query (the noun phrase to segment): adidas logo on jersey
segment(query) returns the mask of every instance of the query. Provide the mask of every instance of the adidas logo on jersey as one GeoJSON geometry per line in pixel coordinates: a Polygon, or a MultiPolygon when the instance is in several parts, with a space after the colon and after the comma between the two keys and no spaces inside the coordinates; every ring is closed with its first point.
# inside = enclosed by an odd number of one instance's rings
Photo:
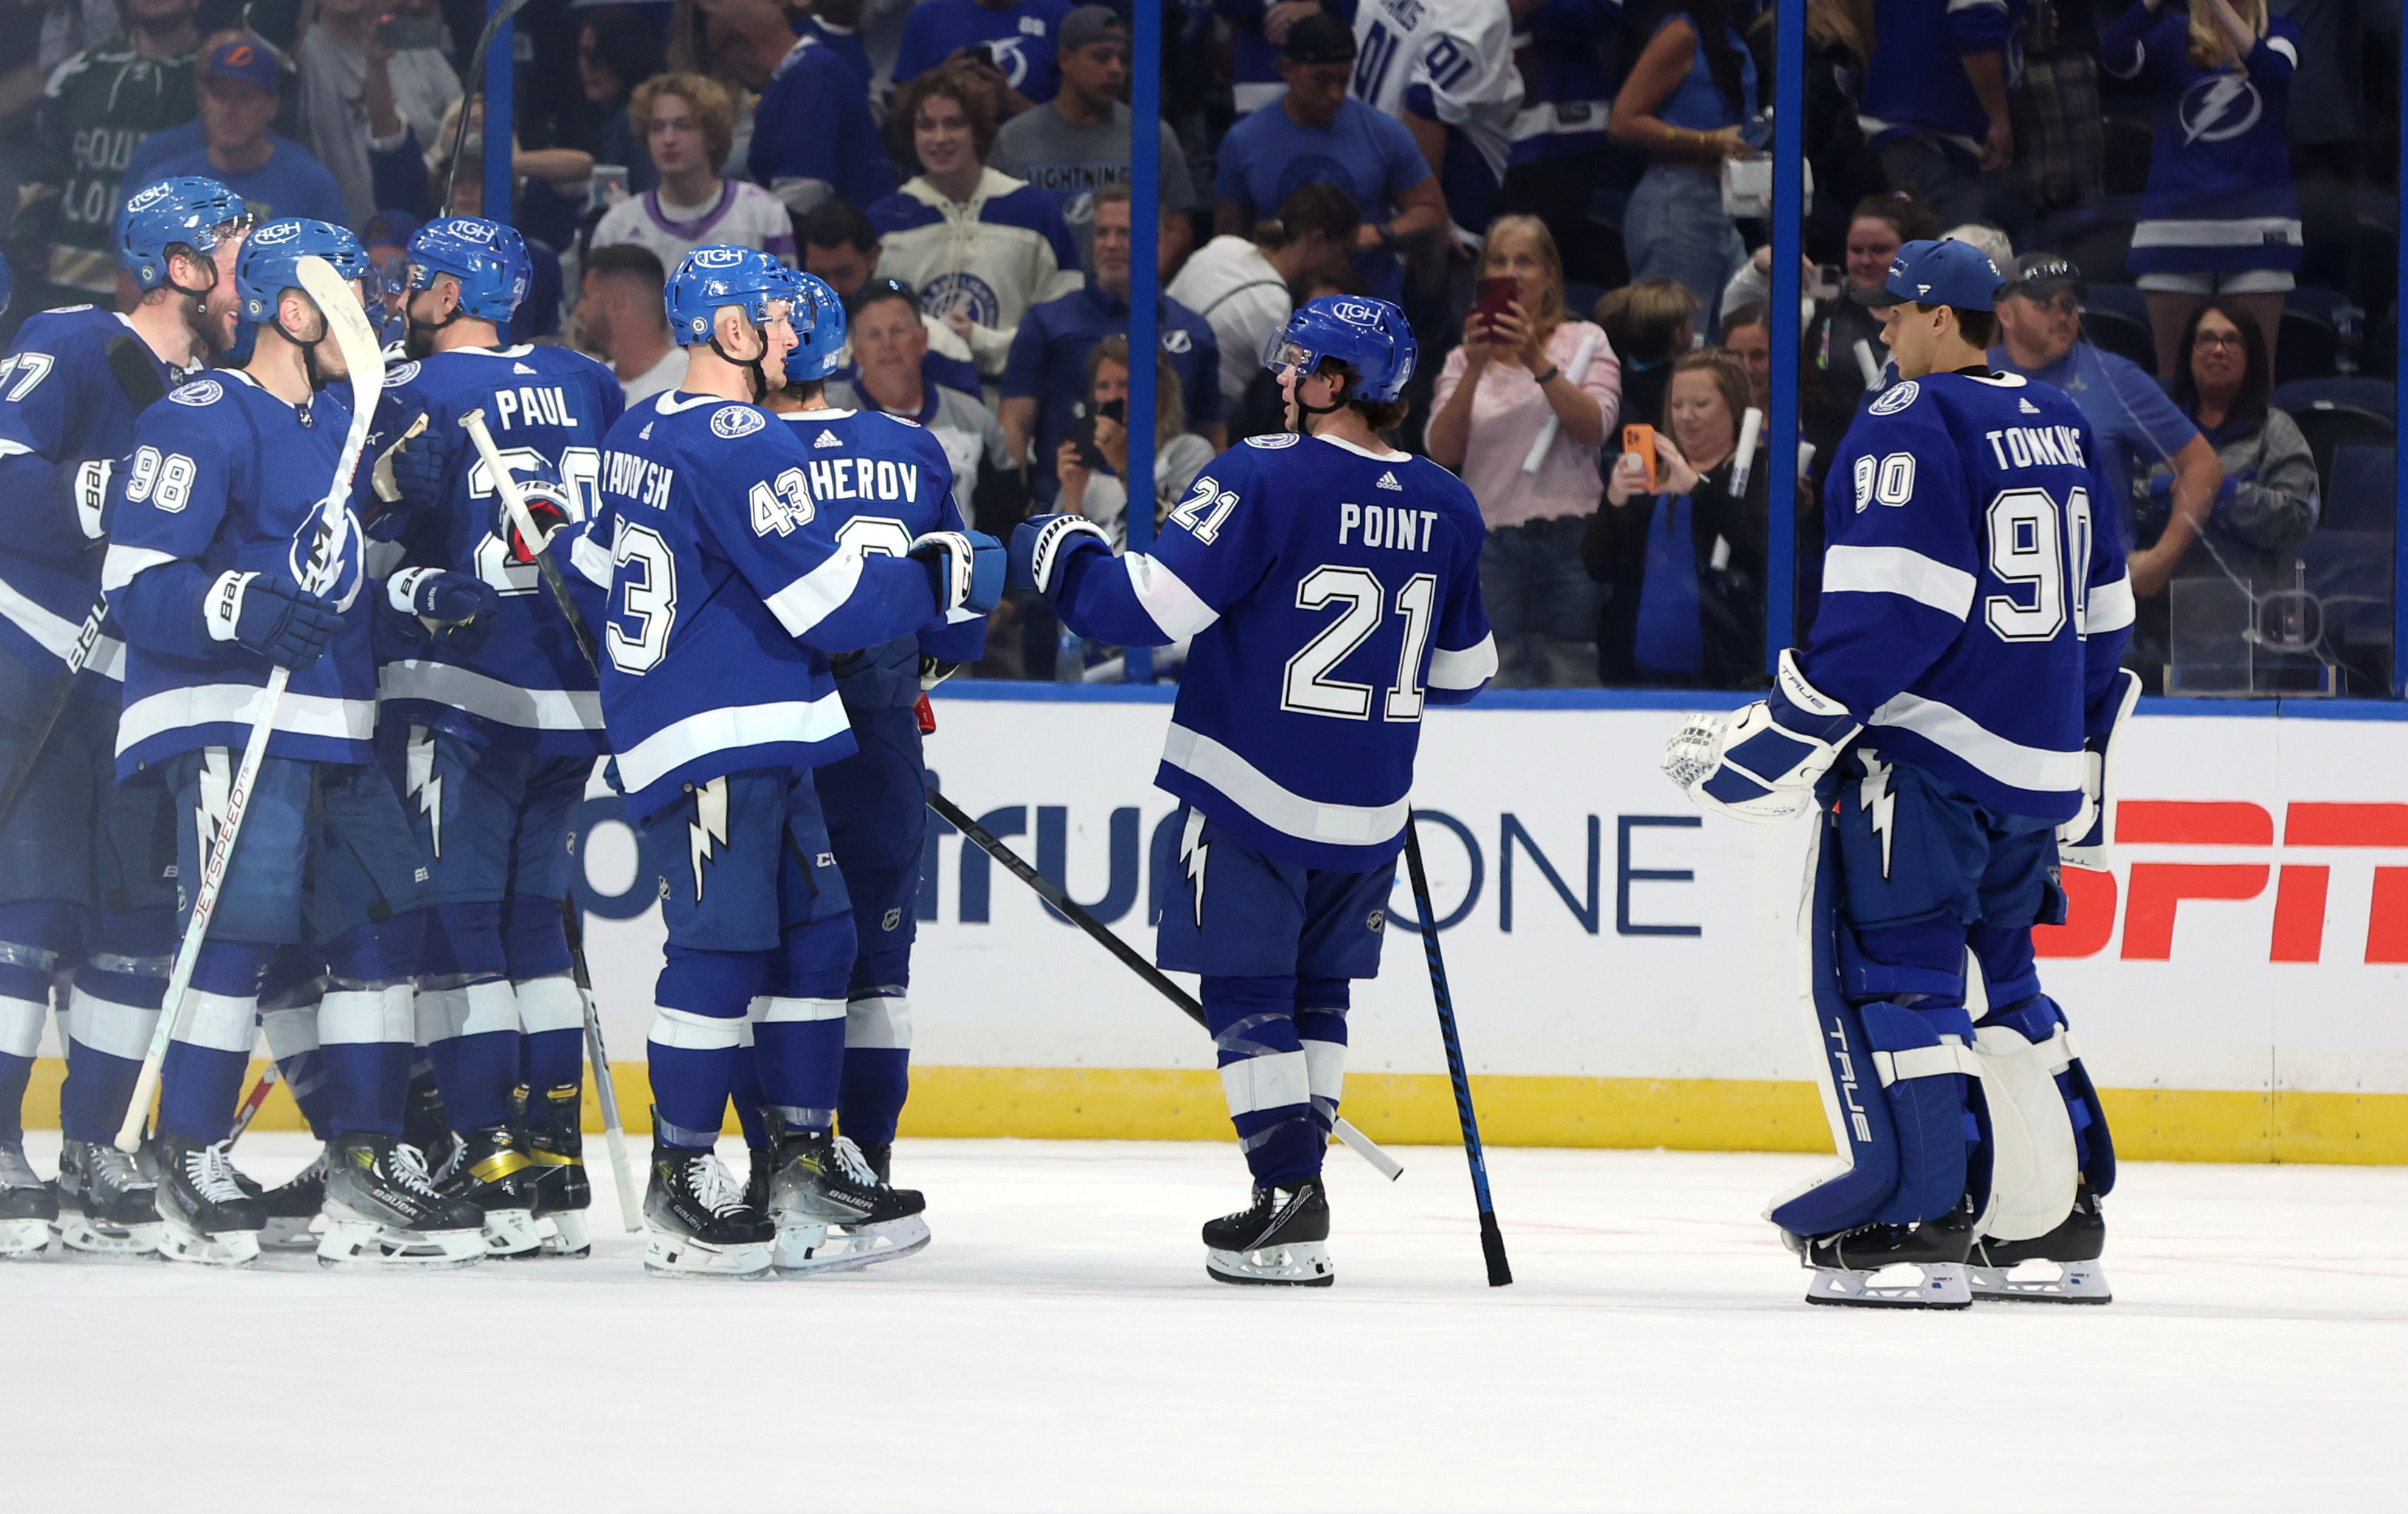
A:
{"type": "Polygon", "coordinates": [[[2039,407],[2031,403],[2028,398],[2020,398],[2018,402],[2019,412],[2027,414],[2041,414],[2039,407]]]}
{"type": "Polygon", "coordinates": [[[532,365],[521,362],[514,363],[512,372],[519,375],[535,375],[539,371],[532,365]]]}
{"type": "Polygon", "coordinates": [[[813,445],[815,449],[841,448],[843,442],[832,432],[823,431],[813,445]]]}
{"type": "Polygon", "coordinates": [[[1396,478],[1393,472],[1383,472],[1378,480],[1376,487],[1381,489],[1403,493],[1403,487],[1396,478]]]}

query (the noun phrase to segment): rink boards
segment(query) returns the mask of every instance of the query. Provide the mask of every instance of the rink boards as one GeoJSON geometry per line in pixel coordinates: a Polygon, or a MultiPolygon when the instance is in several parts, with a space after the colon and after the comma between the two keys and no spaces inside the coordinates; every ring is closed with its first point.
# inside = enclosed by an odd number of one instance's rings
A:
{"type": "MultiPolygon", "coordinates": [[[[1696,696],[1505,693],[1428,715],[1416,793],[1446,956],[1486,1136],[1504,1144],[1825,1150],[1830,1142],[1810,1076],[1814,1049],[1796,995],[1796,914],[1807,827],[1760,828],[1698,815],[1656,771],[1661,745],[1696,696]]],[[[2111,1104],[2119,1147],[2135,1158],[2408,1163],[2408,725],[2396,707],[2159,701],[2143,714],[2124,762],[2126,801],[2113,874],[2070,873],[2072,918],[2042,935],[2043,971],[2111,1104]]],[[[1208,1043],[1194,1025],[939,821],[919,903],[913,1093],[905,1130],[923,1135],[1225,1139],[1227,1126],[1208,1043]]],[[[945,791],[1134,943],[1150,948],[1150,853],[1169,845],[1170,798],[1150,785],[1169,710],[1167,691],[973,685],[941,692],[928,759],[945,791]]],[[[1452,1140],[1455,1122],[1409,890],[1398,880],[1381,978],[1356,987],[1346,1108],[1374,1136],[1402,1142],[1452,1140]]],[[[580,823],[590,953],[630,1125],[643,1113],[642,1045],[662,933],[652,880],[637,878],[632,837],[599,782],[580,823]]],[[[40,1121],[53,1064],[27,1113],[40,1121]]]]}

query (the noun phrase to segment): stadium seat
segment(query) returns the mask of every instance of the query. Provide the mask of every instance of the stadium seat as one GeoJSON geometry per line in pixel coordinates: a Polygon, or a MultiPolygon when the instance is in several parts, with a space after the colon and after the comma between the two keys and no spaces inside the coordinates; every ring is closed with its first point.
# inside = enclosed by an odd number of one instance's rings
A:
{"type": "Polygon", "coordinates": [[[2146,373],[2157,373],[2156,349],[2145,299],[2141,291],[2129,285],[2091,283],[2087,293],[2084,319],[2085,334],[2093,345],[2135,363],[2146,373]]]}
{"type": "Polygon", "coordinates": [[[2329,488],[2324,492],[2320,528],[2342,532],[2390,531],[2397,518],[2396,453],[2389,446],[2349,444],[2337,447],[2332,457],[2329,488]]]}
{"type": "Polygon", "coordinates": [[[2338,448],[2356,444],[2389,450],[2395,436],[2395,388],[2388,380],[2344,377],[2301,380],[2279,386],[2270,397],[2272,405],[2287,412],[2300,428],[2315,458],[2321,491],[2329,498],[2333,491],[2333,455],[2338,448]]]}
{"type": "Polygon", "coordinates": [[[2357,336],[2361,313],[2339,292],[2310,287],[2294,289],[2286,294],[2281,320],[2273,377],[2276,384],[2356,372],[2357,336]]]}

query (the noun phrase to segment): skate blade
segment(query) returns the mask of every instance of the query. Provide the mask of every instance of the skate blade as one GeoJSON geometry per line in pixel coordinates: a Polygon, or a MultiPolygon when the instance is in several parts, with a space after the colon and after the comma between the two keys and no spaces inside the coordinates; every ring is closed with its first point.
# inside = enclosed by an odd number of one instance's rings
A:
{"type": "Polygon", "coordinates": [[[32,1261],[41,1259],[48,1250],[51,1236],[51,1222],[43,1218],[28,1218],[0,1221],[0,1261],[32,1261]]]}
{"type": "Polygon", "coordinates": [[[773,1265],[781,1277],[809,1277],[853,1271],[911,1255],[926,1248],[933,1236],[923,1216],[912,1215],[880,1223],[856,1226],[799,1225],[781,1228],[773,1250],[773,1265]],[[819,1233],[815,1238],[805,1237],[811,1230],[819,1233]]]}
{"type": "Polygon", "coordinates": [[[481,1235],[485,1255],[494,1259],[522,1260],[537,1256],[543,1242],[538,1224],[530,1208],[490,1210],[484,1214],[481,1235]]]}
{"type": "Polygon", "coordinates": [[[324,1216],[325,1227],[315,1250],[321,1266],[331,1269],[394,1272],[455,1270],[476,1264],[485,1258],[483,1235],[477,1230],[422,1232],[389,1227],[376,1221],[338,1214],[330,1208],[324,1216]]]}
{"type": "Polygon", "coordinates": [[[313,1250],[318,1244],[322,1223],[321,1216],[313,1214],[306,1217],[270,1217],[260,1234],[262,1248],[273,1250],[313,1250]]]}
{"type": "Polygon", "coordinates": [[[1949,1263],[1902,1263],[1873,1270],[1815,1268],[1806,1297],[1808,1304],[1843,1307],[1952,1309],[1969,1307],[1971,1298],[1964,1264],[1949,1263]]]}
{"type": "Polygon", "coordinates": [[[669,1235],[650,1228],[643,1265],[648,1275],[677,1279],[757,1280],[771,1276],[771,1244],[747,1243],[723,1248],[711,1246],[690,1237],[669,1235]]]}
{"type": "Polygon", "coordinates": [[[2061,1263],[2035,1261],[2011,1268],[1967,1266],[1967,1278],[1973,1300],[1979,1301],[2030,1302],[2067,1305],[2104,1305],[2113,1301],[2112,1291],[2099,1262],[2061,1263]],[[2026,1268],[2055,1268],[2054,1275],[2016,1276],[2026,1268]]]}
{"type": "Polygon", "coordinates": [[[1243,1285],[1325,1287],[1335,1285],[1334,1268],[1324,1242],[1301,1242],[1240,1252],[1208,1248],[1207,1273],[1215,1281],[1243,1285]]]}
{"type": "Polygon", "coordinates": [[[122,1225],[93,1221],[81,1211],[64,1210],[54,1227],[64,1249],[82,1259],[104,1261],[150,1261],[157,1255],[165,1223],[156,1220],[122,1225]]]}
{"type": "Polygon", "coordinates": [[[537,1217],[536,1225],[540,1239],[539,1255],[544,1258],[575,1259],[587,1257],[591,1250],[591,1236],[585,1210],[563,1210],[537,1217]]]}
{"type": "Polygon", "coordinates": [[[176,1219],[163,1222],[155,1254],[170,1262],[226,1268],[245,1268],[253,1264],[261,1254],[257,1232],[229,1231],[211,1235],[197,1232],[176,1219]]]}

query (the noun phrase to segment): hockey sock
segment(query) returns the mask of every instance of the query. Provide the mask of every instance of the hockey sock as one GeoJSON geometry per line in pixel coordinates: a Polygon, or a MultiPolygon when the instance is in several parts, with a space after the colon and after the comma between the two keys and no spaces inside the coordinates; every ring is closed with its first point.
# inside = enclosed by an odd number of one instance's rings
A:
{"type": "Polygon", "coordinates": [[[1347,1011],[1352,1000],[1348,979],[1307,979],[1299,980],[1296,1025],[1306,1064],[1307,1079],[1313,1113],[1324,1137],[1324,1151],[1327,1136],[1334,1131],[1342,1093],[1347,1049],[1347,1011]]]}
{"type": "Polygon", "coordinates": [[[654,1103],[655,1143],[666,1147],[708,1150],[714,1146],[724,1119],[741,1019],[714,1017],[660,1006],[648,1038],[649,1070],[654,1103]]]}
{"type": "Polygon", "coordinates": [[[754,1028],[757,1064],[766,1105],[778,1109],[788,1129],[827,1130],[835,1123],[843,1067],[847,1018],[845,993],[858,942],[852,915],[846,912],[787,928],[773,965],[769,991],[754,1028]]]}
{"type": "Polygon", "coordinates": [[[747,1148],[755,1150],[765,1150],[769,1143],[764,1107],[766,1101],[758,1072],[757,1050],[754,1038],[758,1014],[766,1008],[767,999],[754,999],[752,1012],[741,1031],[732,1064],[729,1093],[747,1148]]]}
{"type": "Polygon", "coordinates": [[[202,1142],[222,1141],[230,1129],[256,1033],[257,988],[275,949],[259,943],[205,941],[179,1012],[179,1022],[163,1065],[158,1124],[163,1133],[202,1142]]]}
{"type": "Polygon", "coordinates": [[[1258,1188],[1293,1183],[1319,1172],[1324,1138],[1312,1104],[1306,1059],[1298,1035],[1296,1005],[1297,980],[1290,977],[1240,978],[1205,976],[1200,996],[1214,1040],[1225,1093],[1240,1146],[1258,1188]]]}
{"type": "Polygon", "coordinates": [[[437,904],[414,965],[433,991],[443,993],[447,1036],[433,1046],[437,1078],[452,1130],[465,1133],[508,1119],[509,1093],[518,1080],[520,1023],[516,997],[508,978],[500,900],[437,904]]]}
{"type": "Polygon", "coordinates": [[[25,901],[0,907],[0,1132],[22,1136],[22,1107],[52,995],[52,976],[63,954],[77,941],[78,924],[76,907],[47,901],[25,901]]]}
{"type": "Polygon", "coordinates": [[[329,982],[319,1011],[319,1037],[331,1085],[327,1121],[336,1133],[402,1135],[410,1065],[414,1057],[415,1007],[408,976],[417,962],[423,914],[413,912],[350,931],[326,945],[329,982]]]}
{"type": "Polygon", "coordinates": [[[68,1138],[95,1142],[114,1139],[155,1027],[171,958],[155,949],[172,951],[172,913],[161,908],[148,930],[122,931],[111,927],[133,917],[118,917],[103,924],[99,950],[78,969],[68,1017],[67,1075],[61,1091],[62,1128],[68,1138]],[[133,946],[140,955],[114,949],[133,946]]]}
{"type": "Polygon", "coordinates": [[[838,1102],[838,1121],[841,1131],[861,1145],[891,1145],[908,1093],[911,1027],[907,989],[901,982],[862,988],[857,979],[854,993],[846,1007],[845,1043],[838,1102]]]}
{"type": "Polygon", "coordinates": [[[583,1004],[581,994],[571,978],[562,973],[513,983],[521,1024],[520,1079],[530,1090],[544,1090],[580,1084],[583,1059],[583,1004]]]}
{"type": "Polygon", "coordinates": [[[260,996],[260,1023],[280,1076],[315,1136],[322,1141],[330,1137],[331,1083],[320,1044],[317,1014],[327,985],[322,959],[312,949],[288,948],[279,953],[263,982],[260,996]]]}

